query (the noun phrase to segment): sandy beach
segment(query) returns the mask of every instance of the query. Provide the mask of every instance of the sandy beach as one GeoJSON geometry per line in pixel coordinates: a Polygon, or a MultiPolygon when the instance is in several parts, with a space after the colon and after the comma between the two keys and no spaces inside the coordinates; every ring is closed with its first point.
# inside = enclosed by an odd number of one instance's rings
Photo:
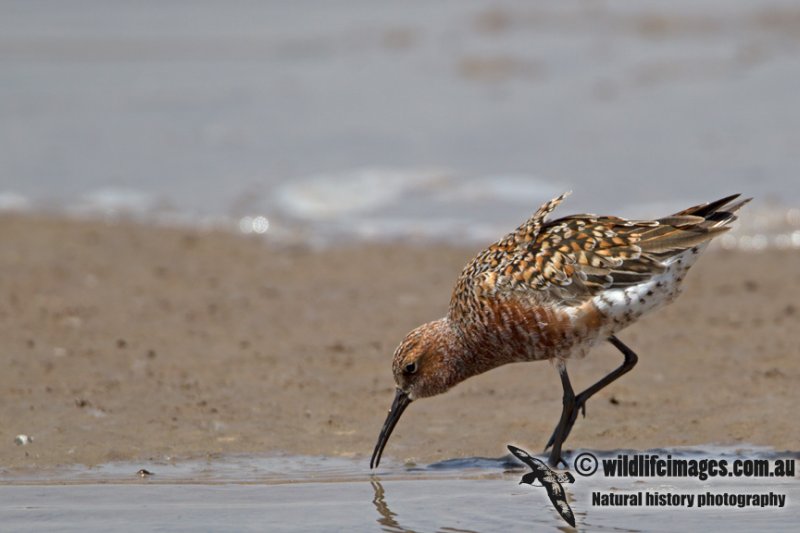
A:
{"type": "MultiPolygon", "coordinates": [[[[363,458],[365,467],[394,392],[389,363],[395,346],[410,328],[445,314],[452,285],[461,267],[478,249],[411,245],[347,245],[322,251],[274,246],[260,239],[224,233],[159,228],[126,222],[79,221],[30,215],[0,216],[0,366],[0,464],[3,468],[103,463],[107,461],[194,458],[232,453],[325,455],[363,458]],[[14,445],[17,434],[31,435],[31,445],[14,445]]],[[[641,355],[637,368],[589,402],[586,418],[579,420],[566,446],[608,449],[743,443],[796,450],[800,439],[796,408],[800,375],[800,255],[797,251],[735,252],[713,250],[693,269],[677,302],[640,321],[619,336],[641,355]]],[[[456,457],[504,455],[506,442],[541,449],[558,419],[561,400],[557,372],[544,362],[504,367],[470,380],[443,396],[415,403],[405,414],[386,449],[386,458],[424,462],[456,457]]],[[[611,346],[602,346],[570,367],[576,388],[586,386],[618,364],[620,357],[611,346]]]]}

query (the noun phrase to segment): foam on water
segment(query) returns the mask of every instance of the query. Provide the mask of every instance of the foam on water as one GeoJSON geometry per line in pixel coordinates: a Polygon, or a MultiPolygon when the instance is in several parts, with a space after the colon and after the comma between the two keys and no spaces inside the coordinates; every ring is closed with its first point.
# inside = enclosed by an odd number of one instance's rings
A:
{"type": "MultiPolygon", "coordinates": [[[[134,189],[104,188],[83,195],[74,203],[55,205],[29,198],[17,193],[0,191],[0,213],[26,213],[47,212],[51,214],[93,219],[130,219],[145,223],[201,229],[220,229],[238,233],[262,235],[272,243],[324,246],[346,241],[383,242],[401,240],[477,245],[493,242],[523,221],[542,203],[569,189],[568,185],[550,183],[537,177],[519,174],[466,178],[446,169],[363,168],[329,175],[320,175],[279,185],[267,195],[272,199],[266,207],[255,210],[231,207],[228,214],[205,214],[177,209],[166,199],[134,189]]],[[[744,208],[732,229],[714,242],[725,249],[756,252],[767,249],[800,249],[800,209],[758,198],[744,208]]],[[[656,218],[689,206],[689,200],[621,206],[609,209],[580,209],[567,202],[553,217],[586,211],[637,218],[656,218]]],[[[578,194],[578,207],[588,202],[578,194]]]]}

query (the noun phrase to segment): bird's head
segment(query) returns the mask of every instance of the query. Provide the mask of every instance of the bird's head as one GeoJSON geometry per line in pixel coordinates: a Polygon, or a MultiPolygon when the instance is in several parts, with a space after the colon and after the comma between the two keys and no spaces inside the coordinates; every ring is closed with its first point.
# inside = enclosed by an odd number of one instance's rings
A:
{"type": "Polygon", "coordinates": [[[456,335],[445,319],[441,319],[421,325],[408,333],[394,352],[392,367],[394,378],[398,389],[404,391],[410,401],[443,393],[458,382],[460,366],[459,349],[456,335]]]}
{"type": "Polygon", "coordinates": [[[464,351],[459,337],[446,318],[430,322],[418,327],[407,334],[394,353],[392,369],[397,387],[395,398],[382,429],[370,463],[372,468],[377,467],[384,447],[402,413],[413,400],[441,394],[465,378],[463,358],[459,357],[464,351]]]}

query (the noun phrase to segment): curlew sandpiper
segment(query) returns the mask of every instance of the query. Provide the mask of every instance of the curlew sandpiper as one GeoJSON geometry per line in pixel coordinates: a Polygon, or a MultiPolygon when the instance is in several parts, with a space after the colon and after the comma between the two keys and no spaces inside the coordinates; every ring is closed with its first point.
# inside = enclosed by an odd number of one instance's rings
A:
{"type": "Polygon", "coordinates": [[[563,406],[560,419],[544,450],[552,447],[548,462],[555,467],[562,461],[562,447],[588,398],[633,368],[638,356],[615,335],[646,313],[675,299],[687,272],[710,240],[728,229],[736,217],[735,212],[750,199],[736,201],[739,194],[698,205],[656,220],[628,220],[614,216],[574,215],[550,221],[545,219],[563,200],[568,192],[544,204],[523,225],[480,253],[466,265],[456,283],[447,316],[413,329],[394,352],[392,369],[398,389],[371,458],[370,468],[377,467],[385,446],[403,411],[412,401],[440,394],[466,379],[508,363],[547,360],[555,361],[563,389],[563,406]],[[567,371],[567,360],[584,356],[591,347],[606,339],[624,355],[624,363],[581,393],[574,394],[567,371]]]}

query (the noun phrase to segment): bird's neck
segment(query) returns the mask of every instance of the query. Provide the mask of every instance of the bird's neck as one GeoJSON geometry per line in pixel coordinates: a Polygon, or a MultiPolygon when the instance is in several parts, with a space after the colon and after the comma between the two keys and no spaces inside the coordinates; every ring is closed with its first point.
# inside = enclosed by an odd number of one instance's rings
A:
{"type": "Polygon", "coordinates": [[[456,323],[445,317],[439,321],[439,328],[446,347],[444,362],[449,371],[447,387],[449,388],[467,379],[512,361],[499,356],[490,339],[467,334],[460,329],[456,323]]]}

